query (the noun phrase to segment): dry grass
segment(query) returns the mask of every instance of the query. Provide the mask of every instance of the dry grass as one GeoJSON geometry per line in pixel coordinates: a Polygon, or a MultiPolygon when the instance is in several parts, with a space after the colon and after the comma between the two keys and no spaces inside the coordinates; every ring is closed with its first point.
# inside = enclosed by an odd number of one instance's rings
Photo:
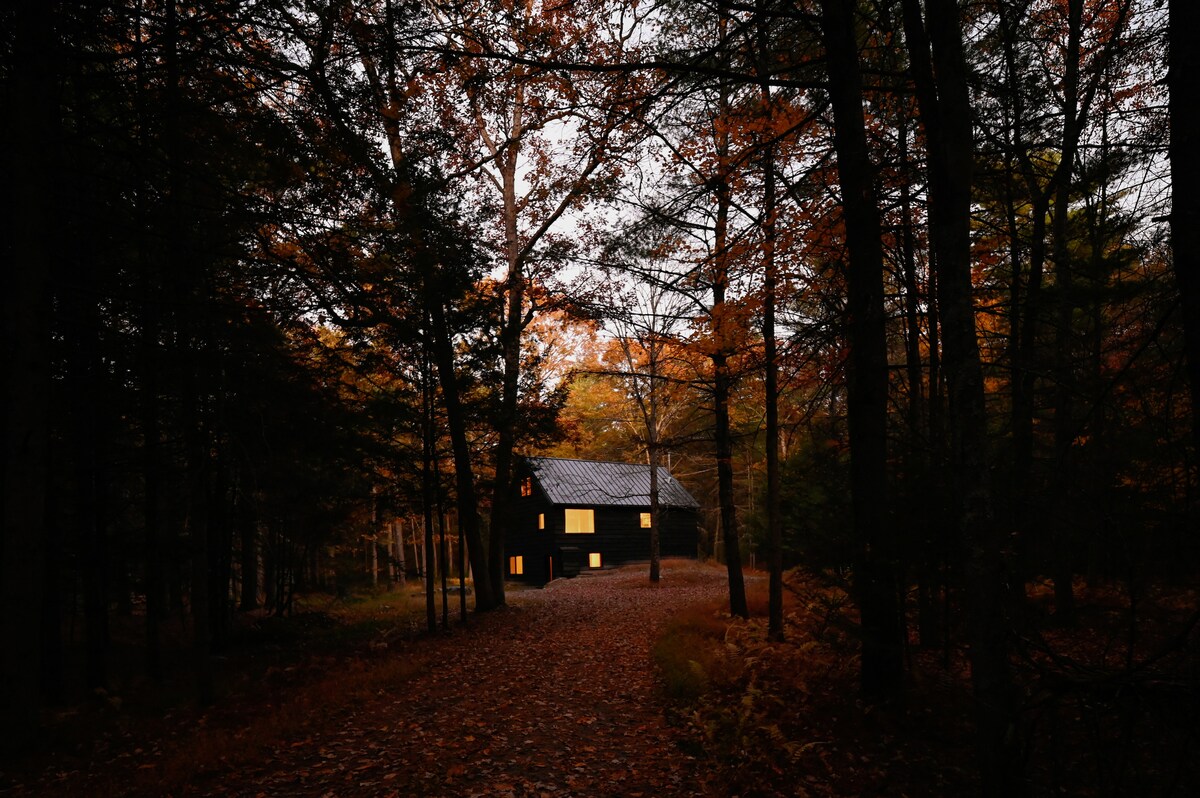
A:
{"type": "Polygon", "coordinates": [[[935,745],[902,711],[898,717],[856,702],[858,659],[843,595],[837,590],[792,573],[785,596],[786,643],[773,643],[766,638],[767,593],[765,579],[746,580],[750,620],[733,619],[717,604],[680,614],[664,631],[654,650],[665,690],[676,705],[676,717],[692,728],[700,754],[711,763],[725,792],[745,796],[804,795],[808,796],[889,795],[954,795],[971,787],[952,765],[944,778],[929,763],[931,753],[913,753],[925,747],[958,765],[963,755],[955,746],[935,745]],[[917,738],[912,745],[899,745],[910,734],[917,738]]]}
{"type": "MultiPolygon", "coordinates": [[[[242,767],[260,762],[270,749],[307,736],[309,725],[344,713],[360,703],[372,700],[422,673],[428,665],[424,660],[393,655],[373,660],[350,662],[342,669],[289,694],[279,704],[265,706],[245,724],[234,728],[223,727],[203,728],[176,741],[153,763],[140,766],[134,785],[136,794],[173,793],[203,777],[206,773],[236,771],[242,767]]],[[[127,783],[117,793],[127,794],[129,787],[127,783]]]]}
{"type": "MultiPolygon", "coordinates": [[[[388,694],[428,669],[428,655],[410,653],[402,642],[424,629],[424,596],[415,590],[378,592],[336,600],[326,595],[299,597],[293,617],[246,616],[228,653],[214,660],[219,702],[206,712],[192,709],[193,689],[183,660],[177,678],[161,686],[130,684],[129,692],[104,704],[96,701],[63,713],[62,731],[85,722],[91,733],[62,738],[60,748],[30,762],[27,770],[10,769],[20,794],[71,795],[175,795],[210,774],[235,772],[262,764],[274,751],[305,738],[315,728],[388,694]]],[[[457,601],[452,601],[452,619],[457,619],[457,601]]]]}
{"type": "Polygon", "coordinates": [[[728,622],[717,602],[692,608],[678,614],[667,623],[652,649],[652,658],[659,671],[664,691],[669,699],[678,705],[690,705],[711,689],[725,686],[736,680],[739,671],[736,660],[729,658],[724,643],[728,622]]]}

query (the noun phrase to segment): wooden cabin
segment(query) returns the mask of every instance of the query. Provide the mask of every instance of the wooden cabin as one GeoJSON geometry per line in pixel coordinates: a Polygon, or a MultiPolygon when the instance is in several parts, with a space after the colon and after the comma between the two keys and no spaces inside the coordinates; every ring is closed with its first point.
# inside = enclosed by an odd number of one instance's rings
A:
{"type": "MultiPolygon", "coordinates": [[[[507,572],[511,579],[542,585],[556,578],[632,563],[650,561],[650,470],[649,465],[530,456],[518,464],[517,493],[513,500],[513,516],[506,536],[507,572]]],[[[660,556],[665,557],[697,557],[699,505],[686,489],[661,466],[658,471],[660,556]]]]}

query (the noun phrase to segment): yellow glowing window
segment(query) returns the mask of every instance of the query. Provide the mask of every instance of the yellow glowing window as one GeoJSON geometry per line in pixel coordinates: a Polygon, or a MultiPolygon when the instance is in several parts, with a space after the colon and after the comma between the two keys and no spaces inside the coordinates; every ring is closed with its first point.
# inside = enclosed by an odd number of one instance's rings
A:
{"type": "Polygon", "coordinates": [[[525,497],[532,496],[533,492],[532,483],[532,478],[526,477],[521,481],[520,488],[520,496],[525,497]]]}
{"type": "Polygon", "coordinates": [[[523,556],[511,556],[509,559],[509,571],[510,575],[523,575],[523,556]]]}
{"type": "Polygon", "coordinates": [[[601,560],[601,554],[598,552],[591,552],[589,555],[589,568],[600,568],[602,563],[601,560]]]}
{"type": "Polygon", "coordinates": [[[589,534],[594,533],[594,511],[590,509],[565,509],[565,532],[568,534],[589,534]]]}
{"type": "Polygon", "coordinates": [[[539,513],[538,518],[538,530],[545,530],[545,513],[539,513]]]}
{"type": "Polygon", "coordinates": [[[640,513],[640,528],[651,528],[651,513],[645,512],[640,513]]]}

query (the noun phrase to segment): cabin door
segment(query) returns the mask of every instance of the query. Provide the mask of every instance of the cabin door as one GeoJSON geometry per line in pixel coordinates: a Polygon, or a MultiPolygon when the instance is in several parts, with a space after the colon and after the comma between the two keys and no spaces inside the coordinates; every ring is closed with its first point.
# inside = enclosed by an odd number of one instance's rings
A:
{"type": "Polygon", "coordinates": [[[554,554],[546,554],[546,565],[547,583],[551,581],[555,578],[556,572],[554,558],[554,554]]]}

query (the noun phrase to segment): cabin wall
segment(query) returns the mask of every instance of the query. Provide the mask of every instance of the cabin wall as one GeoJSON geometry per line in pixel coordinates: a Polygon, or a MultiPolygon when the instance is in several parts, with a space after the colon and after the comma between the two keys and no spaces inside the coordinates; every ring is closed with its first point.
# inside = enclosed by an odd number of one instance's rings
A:
{"type": "MultiPolygon", "coordinates": [[[[564,561],[563,549],[577,549],[581,573],[588,570],[589,554],[595,552],[601,555],[601,568],[613,567],[631,562],[648,561],[650,554],[650,529],[640,527],[640,514],[650,508],[604,506],[580,507],[594,510],[594,533],[565,534],[565,506],[550,505],[543,497],[519,497],[513,504],[513,521],[506,543],[506,555],[523,557],[523,573],[509,578],[535,584],[545,584],[553,577],[574,575],[570,551],[564,561]],[[545,529],[538,530],[538,513],[545,514],[545,529]]],[[[678,508],[661,508],[660,513],[660,552],[663,557],[696,557],[698,542],[698,515],[697,511],[678,508]]]]}
{"type": "MultiPolygon", "coordinates": [[[[640,527],[640,514],[649,508],[625,507],[593,507],[595,514],[595,532],[590,534],[559,534],[563,523],[559,517],[555,526],[558,546],[576,546],[583,552],[600,552],[604,567],[645,560],[650,558],[650,529],[640,527]]],[[[660,511],[660,552],[662,556],[696,556],[696,513],[672,508],[660,511]]],[[[562,516],[564,508],[556,508],[558,516],[562,516]]]]}
{"type": "MultiPolygon", "coordinates": [[[[550,558],[555,544],[548,530],[538,530],[538,513],[545,513],[547,528],[554,514],[551,506],[540,497],[521,497],[513,502],[513,519],[506,538],[505,548],[507,557],[519,556],[523,558],[523,574],[518,576],[508,571],[510,579],[541,585],[551,580],[550,558]]],[[[560,533],[563,523],[561,509],[558,513],[558,525],[560,533]]],[[[553,569],[560,572],[561,563],[553,569]]]]}

